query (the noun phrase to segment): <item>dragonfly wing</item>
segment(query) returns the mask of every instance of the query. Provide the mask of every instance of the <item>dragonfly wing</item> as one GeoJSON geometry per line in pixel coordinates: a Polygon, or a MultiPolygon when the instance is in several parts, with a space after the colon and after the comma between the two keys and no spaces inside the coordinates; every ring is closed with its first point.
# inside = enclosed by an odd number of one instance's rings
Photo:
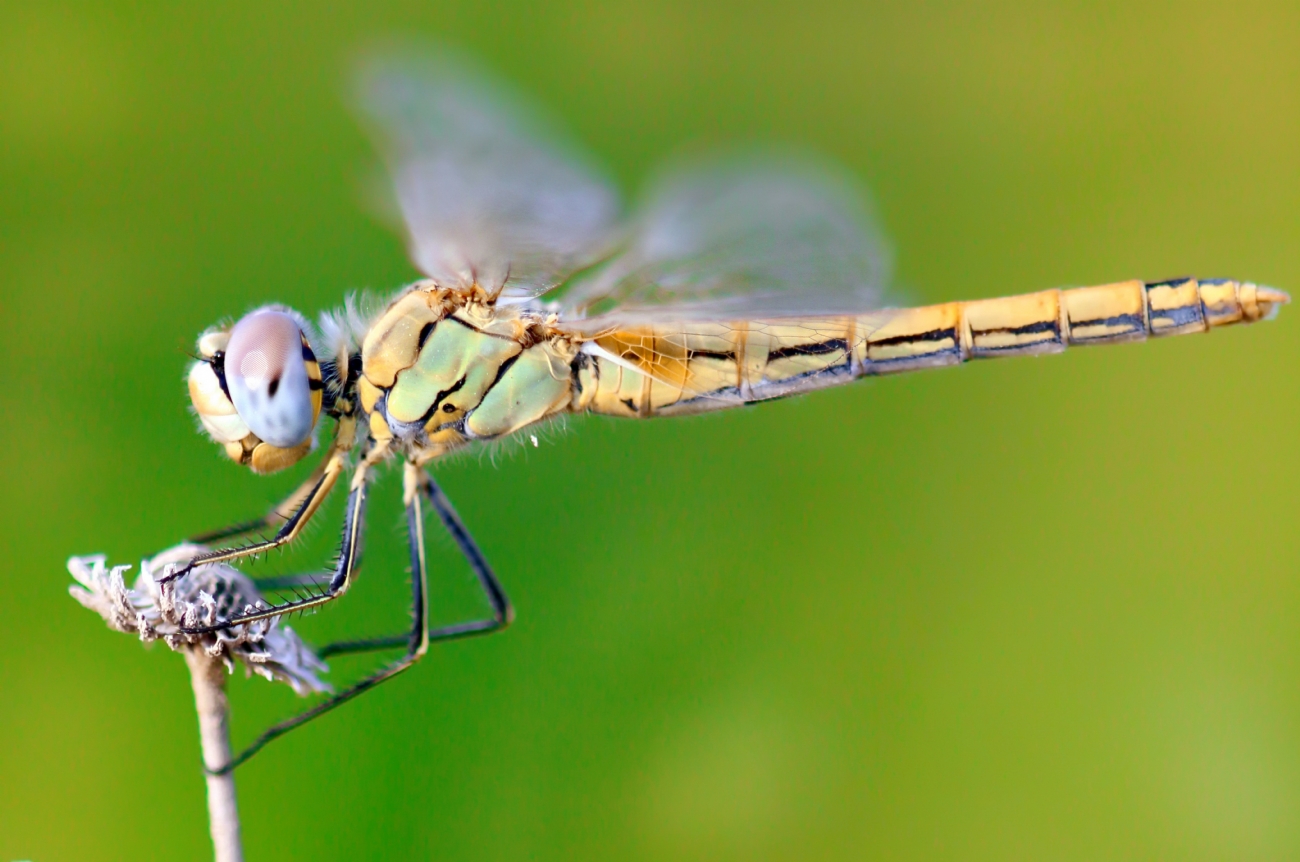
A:
{"type": "Polygon", "coordinates": [[[728,321],[860,313],[881,307],[889,265],[887,249],[851,177],[831,166],[809,158],[762,150],[697,160],[670,168],[654,183],[616,258],[568,286],[559,300],[567,325],[586,331],[673,321],[728,321]]]}
{"type": "Polygon", "coordinates": [[[411,257],[420,270],[444,285],[464,288],[476,283],[501,297],[529,297],[543,293],[598,254],[619,211],[617,195],[581,152],[521,98],[458,55],[443,51],[372,58],[362,65],[358,79],[360,109],[388,165],[396,201],[406,225],[411,257]]]}

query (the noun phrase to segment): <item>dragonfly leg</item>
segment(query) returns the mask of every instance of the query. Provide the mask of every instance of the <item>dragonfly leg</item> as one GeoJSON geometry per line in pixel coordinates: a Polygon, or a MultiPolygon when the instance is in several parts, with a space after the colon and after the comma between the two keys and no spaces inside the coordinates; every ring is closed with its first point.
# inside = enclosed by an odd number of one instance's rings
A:
{"type": "Polygon", "coordinates": [[[412,495],[407,505],[407,512],[412,578],[412,626],[408,632],[387,637],[333,643],[316,650],[321,657],[378,650],[406,646],[406,652],[402,657],[347,689],[298,715],[270,727],[228,764],[215,772],[226,773],[246,761],[268,743],[406,670],[423,656],[431,642],[487,633],[503,628],[513,620],[513,610],[495,575],[450,503],[432,477],[408,464],[408,478],[430,502],[459,548],[469,561],[493,608],[493,618],[451,625],[430,631],[428,627],[427,602],[427,572],[424,549],[424,521],[419,495],[412,495]]]}
{"type": "MultiPolygon", "coordinates": [[[[226,629],[261,620],[273,618],[297,611],[303,611],[324,605],[340,597],[350,586],[359,563],[362,530],[364,523],[366,492],[365,481],[360,481],[353,487],[348,496],[338,561],[323,592],[303,597],[240,614],[233,614],[227,618],[218,618],[214,624],[183,629],[186,634],[199,634],[226,629]]],[[[290,580],[305,580],[313,576],[291,576],[290,580]]],[[[271,578],[262,583],[273,583],[279,579],[271,578]]]]}
{"type": "MultiPolygon", "coordinates": [[[[420,492],[427,498],[459,549],[469,562],[492,608],[492,618],[462,622],[430,630],[425,634],[430,642],[490,633],[508,626],[514,619],[513,608],[498,579],[447,497],[432,476],[408,464],[408,472],[414,472],[414,482],[420,492]]],[[[410,636],[405,633],[391,636],[329,643],[316,651],[322,657],[333,655],[376,651],[406,645],[410,636]]],[[[413,532],[418,525],[420,532],[410,534],[413,549],[418,535],[421,549],[418,569],[423,573],[423,518],[418,523],[409,525],[413,532]]],[[[413,556],[412,567],[416,571],[417,563],[413,556]]]]}
{"type": "Polygon", "coordinates": [[[333,652],[327,647],[317,652],[322,655],[405,646],[407,650],[402,657],[304,712],[271,726],[226,765],[210,772],[224,775],[249,759],[267,744],[277,738],[369,690],[407,669],[425,654],[429,642],[427,620],[427,578],[424,560],[423,521],[419,497],[408,503],[407,512],[412,574],[412,626],[407,633],[397,636],[335,645],[333,652]]]}
{"type": "Polygon", "coordinates": [[[194,544],[206,545],[246,534],[265,531],[291,520],[296,512],[314,492],[324,473],[325,467],[323,462],[298,488],[264,515],[191,537],[188,541],[194,544]]]}
{"type": "Polygon", "coordinates": [[[508,597],[490,566],[449,500],[430,473],[421,470],[419,477],[419,489],[427,498],[459,549],[469,562],[492,608],[492,618],[459,623],[433,630],[429,634],[430,641],[448,639],[489,633],[509,626],[514,618],[514,611],[508,597]]]}
{"type": "MultiPolygon", "coordinates": [[[[302,529],[316,512],[335,485],[344,468],[343,453],[336,451],[329,456],[320,474],[291,515],[281,526],[273,538],[237,547],[216,550],[199,554],[185,564],[160,579],[160,583],[169,581],[186,574],[197,566],[208,563],[227,562],[278,548],[291,542],[299,536],[302,529]]],[[[297,490],[290,500],[298,495],[297,490]]]]}

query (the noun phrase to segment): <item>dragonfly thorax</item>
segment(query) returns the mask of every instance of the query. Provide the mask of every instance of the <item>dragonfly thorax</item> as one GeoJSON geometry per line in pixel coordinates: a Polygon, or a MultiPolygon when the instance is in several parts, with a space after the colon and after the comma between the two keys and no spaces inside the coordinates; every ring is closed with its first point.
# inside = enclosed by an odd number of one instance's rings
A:
{"type": "Polygon", "coordinates": [[[581,356],[571,338],[552,328],[552,320],[537,311],[514,305],[496,306],[481,289],[450,290],[422,281],[394,300],[372,325],[364,338],[357,392],[374,444],[387,446],[421,463],[473,441],[499,438],[555,414],[569,410],[573,399],[574,366],[581,356]]]}

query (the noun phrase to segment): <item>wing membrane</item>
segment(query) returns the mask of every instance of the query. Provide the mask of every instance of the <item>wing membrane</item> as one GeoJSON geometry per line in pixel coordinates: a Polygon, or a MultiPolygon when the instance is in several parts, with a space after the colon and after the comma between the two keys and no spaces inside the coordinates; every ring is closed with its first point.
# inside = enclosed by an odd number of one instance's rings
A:
{"type": "Polygon", "coordinates": [[[425,51],[420,55],[391,55],[364,63],[358,77],[360,105],[387,162],[397,202],[405,222],[411,257],[421,271],[447,286],[467,287],[475,283],[507,297],[531,297],[550,289],[572,270],[591,260],[608,236],[619,208],[616,194],[569,142],[516,96],[454,53],[425,51]]]}
{"type": "Polygon", "coordinates": [[[880,307],[888,271],[888,252],[848,177],[811,159],[767,152],[715,156],[667,171],[654,186],[624,241],[623,251],[607,264],[566,288],[559,302],[575,328],[589,330],[679,321],[719,321],[821,316],[864,312],[880,307]]]}

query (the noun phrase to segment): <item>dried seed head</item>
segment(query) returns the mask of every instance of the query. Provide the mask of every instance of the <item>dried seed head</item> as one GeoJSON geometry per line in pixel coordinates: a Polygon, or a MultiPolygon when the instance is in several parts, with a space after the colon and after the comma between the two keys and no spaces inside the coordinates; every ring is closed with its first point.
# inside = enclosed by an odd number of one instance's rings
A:
{"type": "Polygon", "coordinates": [[[248,671],[289,684],[300,696],[331,689],[318,676],[329,669],[289,627],[280,625],[279,619],[261,620],[212,632],[191,635],[182,629],[205,626],[239,612],[267,607],[252,580],[232,567],[221,564],[200,565],[184,576],[159,585],[154,576],[162,576],[169,565],[181,565],[206,549],[183,543],[141,563],[141,572],[132,587],[125,586],[124,575],[130,565],[107,567],[104,555],[70,558],[67,567],[78,584],[69,587],[69,593],[86,607],[99,613],[112,629],[137,633],[144,642],[163,640],[175,651],[201,651],[224,662],[231,673],[238,662],[248,671]]]}

